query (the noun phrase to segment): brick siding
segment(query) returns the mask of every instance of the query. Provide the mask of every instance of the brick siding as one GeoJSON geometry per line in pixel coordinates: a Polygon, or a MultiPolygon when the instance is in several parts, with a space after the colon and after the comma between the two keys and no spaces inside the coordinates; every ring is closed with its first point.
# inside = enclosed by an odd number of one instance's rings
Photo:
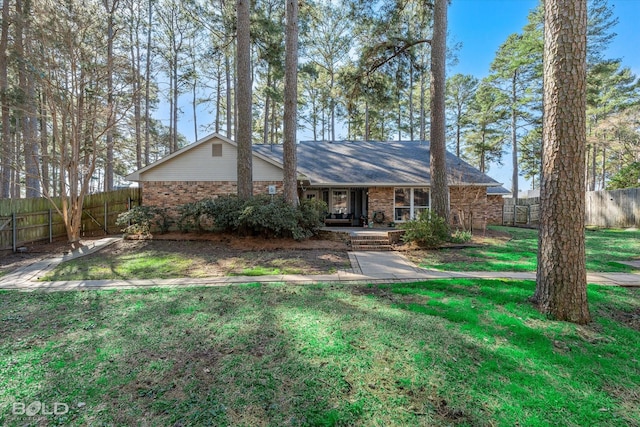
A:
{"type": "Polygon", "coordinates": [[[384,216],[384,220],[383,223],[378,223],[374,222],[374,227],[388,227],[389,223],[394,221],[394,187],[370,187],[368,190],[368,205],[369,221],[372,221],[375,213],[378,212],[383,212],[384,216]]]}
{"type": "MultiPolygon", "coordinates": [[[[237,183],[230,181],[197,181],[189,182],[167,181],[151,181],[142,183],[142,193],[143,205],[163,207],[175,207],[184,204],[218,196],[233,194],[237,194],[237,183]]],[[[454,227],[463,225],[466,229],[472,221],[474,228],[483,228],[490,224],[502,224],[503,196],[486,196],[486,187],[462,186],[451,186],[450,191],[451,223],[454,227]]],[[[368,204],[369,220],[371,221],[375,212],[384,212],[384,223],[374,223],[374,227],[388,227],[389,223],[394,221],[394,187],[369,187],[368,192],[368,204]]],[[[282,194],[282,181],[265,182],[254,182],[254,194],[268,194],[268,185],[276,185],[277,193],[282,194]]]]}
{"type": "Polygon", "coordinates": [[[503,221],[504,198],[500,195],[487,195],[487,201],[488,205],[486,210],[487,214],[487,225],[502,225],[503,221]]]}
{"type": "MultiPolygon", "coordinates": [[[[142,183],[142,203],[147,206],[170,207],[174,207],[188,203],[195,202],[203,199],[232,194],[237,194],[237,183],[234,181],[150,181],[142,183]]],[[[277,194],[282,194],[282,181],[272,181],[266,182],[262,181],[253,183],[254,194],[268,194],[268,185],[276,185],[277,194]]]]}
{"type": "MultiPolygon", "coordinates": [[[[502,196],[487,196],[486,187],[466,186],[450,186],[451,225],[459,227],[463,226],[468,229],[472,222],[474,228],[483,228],[491,224],[501,224],[502,218],[503,200],[502,196]]],[[[385,219],[383,224],[373,224],[377,227],[387,227],[388,223],[394,221],[394,187],[373,187],[368,189],[369,199],[368,211],[371,219],[375,212],[383,211],[385,219]]]]}

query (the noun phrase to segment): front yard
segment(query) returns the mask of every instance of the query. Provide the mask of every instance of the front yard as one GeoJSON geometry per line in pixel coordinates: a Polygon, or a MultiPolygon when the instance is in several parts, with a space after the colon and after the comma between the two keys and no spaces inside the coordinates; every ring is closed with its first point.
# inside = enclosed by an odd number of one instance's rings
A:
{"type": "MultiPolygon", "coordinates": [[[[507,227],[490,227],[492,238],[482,239],[482,246],[462,249],[447,249],[423,251],[408,251],[407,255],[418,265],[424,268],[448,271],[535,271],[537,264],[538,230],[507,227]]],[[[633,268],[620,262],[640,259],[640,230],[604,230],[586,230],[586,261],[587,271],[596,272],[632,272],[633,268]]]]}
{"type": "Polygon", "coordinates": [[[623,426],[640,424],[639,366],[640,330],[640,290],[590,286],[589,293],[594,322],[586,327],[546,320],[526,302],[535,287],[531,282],[475,280],[459,280],[375,286],[333,285],[304,286],[251,284],[231,287],[47,293],[0,292],[0,403],[0,425],[278,425],[330,426],[335,425],[446,425],[501,426],[592,425],[623,426]],[[14,403],[27,405],[41,401],[49,412],[55,402],[69,406],[55,415],[14,413],[14,403]]]}
{"type": "Polygon", "coordinates": [[[283,239],[270,240],[246,238],[229,238],[215,234],[199,236],[204,239],[194,241],[174,240],[124,240],[111,245],[93,254],[60,264],[54,271],[40,280],[147,279],[218,277],[238,275],[251,276],[290,274],[331,274],[339,270],[350,269],[350,264],[344,243],[316,240],[301,242],[283,239]]]}

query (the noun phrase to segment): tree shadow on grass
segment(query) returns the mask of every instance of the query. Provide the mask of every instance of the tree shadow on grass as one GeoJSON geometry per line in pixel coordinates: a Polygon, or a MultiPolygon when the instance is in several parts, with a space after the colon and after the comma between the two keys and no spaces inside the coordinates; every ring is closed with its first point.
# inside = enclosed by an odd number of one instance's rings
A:
{"type": "MultiPolygon", "coordinates": [[[[1,377],[11,378],[1,400],[58,400],[70,404],[70,414],[46,419],[51,424],[65,424],[252,425],[431,425],[548,424],[614,424],[637,420],[638,412],[621,413],[619,404],[603,384],[614,382],[627,391],[629,381],[615,365],[630,365],[630,361],[606,355],[608,342],[584,343],[572,327],[543,319],[525,303],[532,284],[481,281],[460,285],[445,281],[385,286],[318,285],[306,286],[249,284],[218,289],[209,288],[24,294],[2,293],[3,308],[11,306],[23,311],[24,328],[6,328],[1,360],[17,361],[16,366],[0,365],[1,377]],[[30,378],[19,373],[26,369],[34,372],[30,378]]],[[[3,408],[1,423],[12,424],[15,419],[3,408]]],[[[601,334],[611,333],[604,325],[601,334]]]]}

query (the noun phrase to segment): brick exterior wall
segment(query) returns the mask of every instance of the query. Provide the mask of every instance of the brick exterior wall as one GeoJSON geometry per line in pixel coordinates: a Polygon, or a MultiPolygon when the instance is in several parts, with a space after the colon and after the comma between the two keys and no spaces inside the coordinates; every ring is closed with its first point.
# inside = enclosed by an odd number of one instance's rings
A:
{"type": "Polygon", "coordinates": [[[504,198],[500,195],[487,195],[487,202],[488,203],[487,210],[487,225],[502,225],[503,221],[504,198]]]}
{"type": "MultiPolygon", "coordinates": [[[[237,183],[233,181],[150,181],[146,182],[142,182],[142,204],[147,206],[170,207],[175,207],[180,205],[218,196],[233,194],[237,194],[237,183]]],[[[253,186],[255,195],[262,194],[268,194],[268,185],[276,185],[277,194],[282,194],[282,181],[272,181],[270,182],[254,182],[253,186]]]]}
{"type": "Polygon", "coordinates": [[[374,227],[388,227],[389,223],[394,221],[394,187],[370,187],[368,190],[368,207],[367,211],[369,216],[369,221],[372,221],[375,213],[380,211],[384,213],[384,220],[382,224],[374,222],[374,227]]]}
{"type": "MultiPolygon", "coordinates": [[[[168,182],[154,181],[142,182],[142,204],[148,206],[173,207],[207,198],[237,193],[237,184],[233,181],[202,181],[184,182],[172,181],[168,182]]],[[[485,187],[461,186],[451,186],[450,191],[451,222],[454,227],[463,225],[468,228],[472,220],[474,228],[483,228],[490,224],[502,224],[503,196],[487,196],[485,187]]],[[[394,187],[369,187],[368,192],[368,204],[369,220],[371,221],[375,212],[384,212],[384,223],[374,223],[374,227],[383,227],[387,228],[389,223],[394,221],[394,187]]],[[[276,185],[277,193],[282,195],[282,181],[273,181],[271,182],[254,182],[254,194],[268,194],[268,185],[276,185]]]]}
{"type": "MultiPolygon", "coordinates": [[[[501,224],[502,218],[503,200],[502,196],[487,196],[486,187],[466,186],[451,186],[450,193],[451,225],[459,227],[463,226],[468,229],[472,222],[474,228],[483,228],[491,224],[501,224]]],[[[374,213],[380,211],[384,213],[385,220],[383,224],[374,223],[374,227],[387,227],[394,219],[394,188],[388,187],[373,187],[368,189],[368,211],[371,219],[374,213]]]]}
{"type": "Polygon", "coordinates": [[[472,224],[474,228],[483,228],[486,224],[487,196],[485,187],[459,186],[450,187],[450,206],[451,222],[452,226],[469,229],[472,224]]]}

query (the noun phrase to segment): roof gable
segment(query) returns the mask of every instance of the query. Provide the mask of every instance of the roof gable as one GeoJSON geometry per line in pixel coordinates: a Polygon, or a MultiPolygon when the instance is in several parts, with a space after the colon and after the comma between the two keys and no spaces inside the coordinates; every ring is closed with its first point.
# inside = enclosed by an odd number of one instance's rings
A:
{"type": "MultiPolygon", "coordinates": [[[[193,143],[127,176],[126,179],[130,181],[237,181],[237,144],[233,141],[217,134],[212,134],[193,143]],[[214,155],[213,145],[218,145],[221,150],[214,155]]],[[[254,180],[263,181],[271,181],[282,180],[282,165],[275,160],[254,152],[253,170],[254,180]]]]}

